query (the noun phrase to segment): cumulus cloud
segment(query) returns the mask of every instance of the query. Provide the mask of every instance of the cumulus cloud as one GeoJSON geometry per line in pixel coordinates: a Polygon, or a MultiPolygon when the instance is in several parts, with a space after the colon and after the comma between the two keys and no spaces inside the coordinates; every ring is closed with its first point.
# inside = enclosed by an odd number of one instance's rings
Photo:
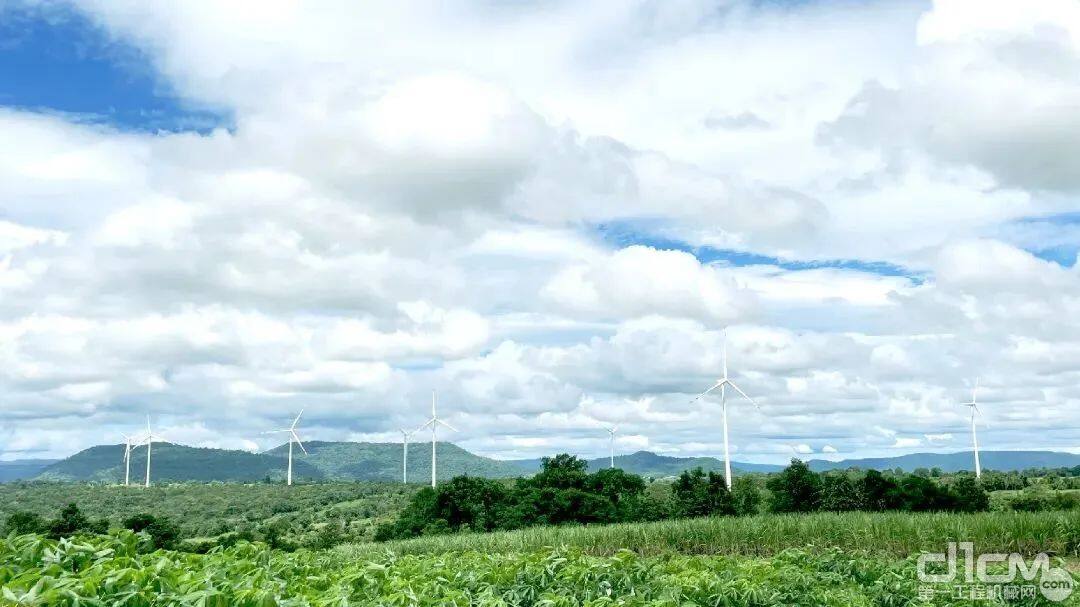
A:
{"type": "Polygon", "coordinates": [[[742,459],[780,462],[793,455],[861,456],[950,447],[969,427],[963,402],[980,376],[989,448],[1075,448],[1080,354],[1080,275],[1046,250],[1075,250],[1077,51],[1075,6],[1050,0],[1019,8],[998,3],[863,3],[858,6],[676,3],[556,4],[544,6],[449,5],[435,12],[401,6],[243,4],[92,2],[39,8],[82,11],[112,37],[146,51],[156,75],[191,102],[221,106],[235,115],[235,128],[204,133],[138,133],[78,123],[61,114],[0,109],[0,130],[20,143],[0,155],[0,457],[55,456],[110,439],[149,413],[170,437],[197,445],[253,449],[256,435],[306,406],[311,438],[391,440],[393,429],[420,421],[434,389],[463,446],[489,455],[531,457],[566,450],[597,456],[607,449],[602,427],[619,424],[618,448],[684,455],[720,454],[718,400],[689,401],[722,374],[725,347],[732,375],[763,409],[731,399],[733,451],[742,459]],[[634,226],[624,239],[610,239],[610,225],[634,226]]]}

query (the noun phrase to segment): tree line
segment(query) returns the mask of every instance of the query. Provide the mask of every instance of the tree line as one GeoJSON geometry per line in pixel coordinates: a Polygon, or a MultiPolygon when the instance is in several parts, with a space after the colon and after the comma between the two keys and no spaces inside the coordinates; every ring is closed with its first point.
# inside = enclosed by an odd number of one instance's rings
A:
{"type": "Polygon", "coordinates": [[[752,515],[760,512],[873,511],[948,511],[975,512],[989,509],[989,496],[973,475],[954,475],[947,482],[916,474],[885,475],[875,470],[816,473],[796,458],[782,472],[764,477],[753,475],[736,477],[730,490],[723,475],[698,468],[681,473],[666,491],[648,491],[650,485],[641,477],[613,467],[588,474],[586,461],[565,453],[543,460],[539,474],[510,482],[463,476],[456,477],[434,489],[428,487],[416,493],[395,521],[379,526],[375,537],[379,541],[453,532],[509,530],[539,525],[639,522],[687,517],[752,515]]]}

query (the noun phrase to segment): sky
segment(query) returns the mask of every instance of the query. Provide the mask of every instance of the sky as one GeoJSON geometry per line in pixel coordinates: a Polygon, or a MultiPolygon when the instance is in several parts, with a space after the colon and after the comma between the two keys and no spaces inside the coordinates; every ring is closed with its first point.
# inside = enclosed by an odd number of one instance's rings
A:
{"type": "Polygon", "coordinates": [[[760,406],[729,400],[733,458],[775,464],[793,456],[834,459],[970,449],[969,400],[978,378],[982,448],[1080,451],[1080,103],[1080,5],[1070,0],[813,1],[639,0],[524,2],[48,1],[0,0],[0,437],[0,459],[62,457],[95,444],[116,444],[152,417],[156,433],[187,445],[254,450],[275,446],[260,432],[285,426],[302,407],[306,440],[394,441],[426,420],[435,389],[442,415],[459,430],[443,437],[477,453],[497,458],[607,454],[607,427],[618,425],[617,452],[722,455],[719,399],[690,400],[720,375],[725,339],[733,378],[760,406]]]}

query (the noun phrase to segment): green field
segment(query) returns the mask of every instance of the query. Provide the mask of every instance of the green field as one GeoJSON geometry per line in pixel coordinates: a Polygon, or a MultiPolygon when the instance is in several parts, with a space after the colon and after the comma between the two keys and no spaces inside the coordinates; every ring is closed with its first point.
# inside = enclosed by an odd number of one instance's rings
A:
{"type": "MultiPolygon", "coordinates": [[[[812,605],[841,607],[911,605],[985,605],[940,594],[928,603],[920,601],[914,559],[897,559],[838,550],[787,550],[771,557],[667,555],[648,557],[625,551],[609,556],[591,556],[571,548],[547,549],[524,553],[459,552],[421,555],[373,554],[361,559],[345,559],[340,553],[308,552],[283,553],[247,543],[207,555],[141,551],[138,536],[127,533],[111,538],[99,537],[59,543],[30,535],[0,540],[0,605],[127,605],[132,607],[170,605],[273,607],[277,606],[412,605],[540,606],[613,605],[663,607],[699,605],[812,605]]],[[[1039,598],[1008,603],[1012,605],[1076,605],[1075,597],[1066,603],[1052,603],[1039,598]]]]}
{"type": "Polygon", "coordinates": [[[627,549],[643,555],[667,554],[772,556],[790,548],[833,548],[903,557],[923,551],[943,551],[947,541],[973,541],[978,551],[1032,554],[1042,552],[1071,557],[1080,556],[1080,511],[1037,513],[997,512],[967,514],[945,513],[853,513],[705,518],[648,523],[589,526],[540,527],[506,532],[428,536],[402,541],[339,546],[336,550],[344,556],[357,558],[389,549],[400,554],[434,554],[449,551],[475,551],[483,553],[528,552],[554,546],[572,546],[592,555],[611,555],[627,549]]]}

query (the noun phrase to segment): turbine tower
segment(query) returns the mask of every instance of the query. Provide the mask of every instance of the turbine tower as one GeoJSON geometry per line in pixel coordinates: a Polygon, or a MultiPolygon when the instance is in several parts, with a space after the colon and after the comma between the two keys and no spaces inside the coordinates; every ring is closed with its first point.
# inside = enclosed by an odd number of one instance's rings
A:
{"type": "Polygon", "coordinates": [[[614,426],[607,430],[609,434],[610,444],[610,468],[614,468],[614,445],[615,435],[617,431],[618,427],[614,426]]]}
{"type": "Polygon", "coordinates": [[[408,431],[404,429],[399,429],[403,438],[403,483],[407,483],[407,464],[409,437],[419,429],[408,431]]]}
{"type": "Polygon", "coordinates": [[[741,395],[759,410],[758,404],[751,398],[729,378],[727,358],[727,340],[725,331],[723,346],[723,375],[713,386],[690,401],[692,403],[704,397],[718,388],[720,390],[722,410],[726,484],[730,490],[732,484],[732,478],[729,447],[726,388],[730,387],[741,395]]]}
{"type": "Polygon", "coordinates": [[[125,475],[124,486],[130,486],[130,467],[132,450],[141,443],[135,442],[134,438],[122,433],[122,435],[125,441],[124,446],[125,447],[124,451],[123,460],[125,467],[125,475]]]}
{"type": "Polygon", "coordinates": [[[431,486],[435,488],[437,483],[436,456],[436,446],[437,442],[436,431],[438,425],[440,424],[455,432],[458,431],[454,427],[437,417],[436,408],[436,394],[434,390],[432,392],[432,417],[413,432],[415,432],[430,426],[431,430],[432,450],[431,477],[431,486]]]}
{"type": "Polygon", "coordinates": [[[159,442],[167,442],[164,437],[154,434],[151,428],[150,415],[147,415],[147,431],[143,441],[147,448],[147,456],[145,478],[145,482],[144,486],[148,488],[151,486],[150,476],[151,474],[151,465],[152,445],[155,440],[159,442]]]}
{"type": "Polygon", "coordinates": [[[288,429],[284,429],[265,432],[262,434],[289,433],[287,479],[287,486],[292,486],[293,468],[293,446],[294,442],[302,449],[305,454],[308,453],[296,431],[296,429],[304,410],[302,409],[288,429]]]}
{"type": "Polygon", "coordinates": [[[972,393],[972,401],[965,403],[960,403],[971,408],[971,429],[974,453],[974,460],[976,477],[981,479],[981,468],[979,450],[976,428],[976,413],[981,417],[982,415],[977,405],[977,393],[979,382],[977,378],[972,393]]]}

